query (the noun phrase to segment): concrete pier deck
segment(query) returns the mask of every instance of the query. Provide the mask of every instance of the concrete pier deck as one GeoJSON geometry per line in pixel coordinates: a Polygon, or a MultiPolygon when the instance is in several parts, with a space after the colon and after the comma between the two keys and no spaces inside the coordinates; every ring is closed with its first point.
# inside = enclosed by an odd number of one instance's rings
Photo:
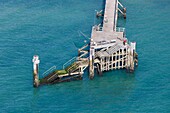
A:
{"type": "Polygon", "coordinates": [[[95,49],[102,48],[103,48],[103,45],[107,46],[111,46],[115,44],[115,42],[117,43],[124,44],[122,43],[124,36],[122,31],[116,31],[117,20],[118,14],[118,0],[106,0],[104,15],[103,24],[103,28],[102,26],[99,30],[98,26],[93,26],[91,36],[91,47],[92,45],[95,49]]]}
{"type": "Polygon", "coordinates": [[[109,32],[110,30],[112,32],[115,28],[116,27],[117,17],[117,0],[106,0],[105,7],[104,15],[103,26],[103,31],[109,32]]]}

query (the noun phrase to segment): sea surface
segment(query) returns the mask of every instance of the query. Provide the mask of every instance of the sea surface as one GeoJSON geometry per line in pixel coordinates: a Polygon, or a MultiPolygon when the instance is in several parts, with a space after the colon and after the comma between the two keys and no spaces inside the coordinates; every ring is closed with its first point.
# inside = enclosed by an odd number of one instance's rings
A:
{"type": "Polygon", "coordinates": [[[170,0],[120,0],[123,5],[127,7],[127,18],[125,21],[122,16],[119,16],[118,26],[126,27],[126,35],[129,41],[137,41],[137,51],[139,55],[139,65],[133,74],[126,73],[126,70],[121,70],[106,72],[104,73],[103,77],[95,76],[95,80],[89,80],[87,70],[85,73],[82,81],[76,81],[44,86],[37,88],[33,88],[32,63],[32,59],[33,55],[40,55],[40,77],[42,77],[42,73],[56,64],[57,69],[61,69],[63,64],[70,59],[77,55],[77,50],[85,44],[85,39],[88,43],[88,37],[90,37],[92,26],[95,24],[99,24],[100,20],[95,19],[95,10],[99,11],[104,8],[104,0],[0,0],[0,113],[170,113],[170,9],[170,0]],[[86,38],[78,33],[80,31],[86,34],[86,38]]]}

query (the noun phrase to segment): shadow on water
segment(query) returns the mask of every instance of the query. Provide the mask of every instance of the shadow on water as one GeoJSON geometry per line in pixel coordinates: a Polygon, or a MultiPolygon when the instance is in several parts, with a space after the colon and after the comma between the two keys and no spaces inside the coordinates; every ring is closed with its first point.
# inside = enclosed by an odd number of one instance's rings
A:
{"type": "Polygon", "coordinates": [[[104,72],[102,77],[96,76],[94,80],[90,81],[87,81],[90,83],[86,84],[88,89],[92,94],[92,95],[96,95],[93,97],[97,99],[95,100],[100,100],[106,103],[117,104],[121,104],[126,102],[132,94],[133,90],[134,91],[136,84],[135,74],[131,73],[126,73],[126,71],[124,70],[115,70],[117,71],[104,72]]]}
{"type": "Polygon", "coordinates": [[[125,90],[129,90],[133,89],[135,81],[135,74],[133,73],[127,73],[126,70],[112,70],[114,71],[107,72],[103,72],[103,76],[101,77],[96,75],[95,79],[96,79],[95,83],[99,83],[97,85],[97,87],[104,86],[102,85],[111,86],[109,87],[113,89],[111,90],[116,90],[115,94],[117,93],[121,94],[122,92],[122,95],[125,90]]]}
{"type": "MultiPolygon", "coordinates": [[[[64,101],[64,100],[66,97],[68,101],[73,99],[77,99],[79,98],[80,99],[76,101],[76,103],[80,101],[80,102],[84,102],[94,103],[102,101],[104,103],[119,104],[124,103],[128,100],[135,88],[135,82],[136,82],[135,78],[135,74],[131,73],[126,73],[126,71],[124,70],[117,70],[115,71],[105,72],[104,71],[103,76],[100,77],[96,75],[94,79],[93,80],[89,80],[88,78],[88,74],[86,72],[83,79],[84,80],[68,82],[51,85],[44,86],[39,89],[34,89],[34,96],[37,97],[37,96],[41,98],[41,96],[49,98],[50,100],[53,99],[58,99],[55,101],[64,101]]],[[[36,99],[37,101],[37,98],[33,98],[36,99]]]]}

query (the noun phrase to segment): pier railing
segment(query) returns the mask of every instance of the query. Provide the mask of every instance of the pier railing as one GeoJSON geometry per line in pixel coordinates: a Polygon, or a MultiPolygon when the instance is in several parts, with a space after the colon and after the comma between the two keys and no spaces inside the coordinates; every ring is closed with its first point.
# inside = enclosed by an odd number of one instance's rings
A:
{"type": "Polygon", "coordinates": [[[68,66],[69,66],[77,60],[77,57],[74,57],[68,61],[63,65],[63,69],[64,69],[68,66]]]}
{"type": "MultiPolygon", "coordinates": [[[[125,32],[125,28],[121,27],[116,27],[116,32],[125,32]]],[[[103,27],[99,26],[93,26],[93,30],[94,29],[97,31],[102,31],[103,29],[103,27]]]]}
{"type": "Polygon", "coordinates": [[[95,25],[94,27],[93,25],[93,30],[98,31],[102,31],[104,29],[102,28],[104,27],[95,25]]]}
{"type": "Polygon", "coordinates": [[[121,27],[116,27],[116,32],[125,32],[125,28],[121,27]]]}
{"type": "Polygon", "coordinates": [[[50,68],[42,74],[42,77],[44,77],[52,72],[56,70],[56,66],[53,66],[50,68]]]}

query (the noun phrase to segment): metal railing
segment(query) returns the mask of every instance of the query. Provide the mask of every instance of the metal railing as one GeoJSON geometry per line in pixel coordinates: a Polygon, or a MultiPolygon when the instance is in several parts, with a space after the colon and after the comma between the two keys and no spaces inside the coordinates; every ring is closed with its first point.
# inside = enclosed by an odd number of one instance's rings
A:
{"type": "Polygon", "coordinates": [[[63,65],[63,69],[66,69],[64,68],[70,65],[74,62],[76,61],[77,57],[74,57],[68,61],[64,64],[63,65]]]}
{"type": "Polygon", "coordinates": [[[51,72],[53,72],[56,68],[56,66],[53,66],[50,68],[42,74],[43,77],[51,72]]]}
{"type": "Polygon", "coordinates": [[[98,31],[102,31],[104,29],[102,28],[104,27],[95,25],[94,27],[93,25],[93,30],[98,31]]]}
{"type": "Polygon", "coordinates": [[[116,32],[125,32],[125,28],[121,27],[116,27],[116,32]]]}

